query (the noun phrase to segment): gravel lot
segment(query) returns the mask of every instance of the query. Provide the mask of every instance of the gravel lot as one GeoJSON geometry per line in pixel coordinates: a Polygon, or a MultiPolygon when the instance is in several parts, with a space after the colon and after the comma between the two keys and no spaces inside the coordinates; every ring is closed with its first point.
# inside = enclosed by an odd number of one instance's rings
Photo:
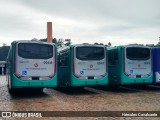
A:
{"type": "MultiPolygon", "coordinates": [[[[0,111],[138,111],[160,111],[160,87],[151,85],[145,86],[131,86],[127,87],[121,86],[118,88],[111,88],[102,86],[100,87],[85,87],[84,90],[79,91],[62,89],[64,90],[57,90],[49,88],[45,88],[42,92],[33,92],[32,90],[28,91],[22,91],[12,95],[8,92],[7,86],[7,82],[5,76],[0,76],[0,111]]],[[[102,117],[94,118],[89,117],[87,118],[83,117],[75,118],[77,119],[83,119],[81,120],[88,119],[125,119],[129,120],[138,119],[143,119],[147,120],[152,119],[147,117],[145,118],[132,118],[127,117],[125,118],[120,117],[114,118],[100,118],[102,117]]],[[[55,118],[49,118],[49,117],[45,119],[76,119],[74,118],[61,118],[63,117],[55,118]]],[[[151,118],[154,119],[160,119],[160,118],[151,118]]],[[[45,118],[41,118],[42,120],[45,118]]]]}

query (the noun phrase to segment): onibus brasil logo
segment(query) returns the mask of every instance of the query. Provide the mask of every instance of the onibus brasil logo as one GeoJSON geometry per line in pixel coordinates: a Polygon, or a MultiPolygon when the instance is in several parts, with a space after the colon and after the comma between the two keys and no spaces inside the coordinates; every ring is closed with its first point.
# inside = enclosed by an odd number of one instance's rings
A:
{"type": "MultiPolygon", "coordinates": [[[[1,112],[1,116],[0,117],[5,118],[21,118],[28,117],[37,118],[42,117],[42,116],[41,112],[28,112],[30,111],[26,112],[25,111],[23,112],[11,112],[5,111],[7,112],[1,112]]],[[[1,120],[1,119],[0,118],[0,120],[1,120]]]]}

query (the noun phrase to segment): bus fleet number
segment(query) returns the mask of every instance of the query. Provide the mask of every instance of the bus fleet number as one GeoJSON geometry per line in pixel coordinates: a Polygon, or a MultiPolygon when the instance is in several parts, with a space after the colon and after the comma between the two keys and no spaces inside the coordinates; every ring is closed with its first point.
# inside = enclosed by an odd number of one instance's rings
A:
{"type": "Polygon", "coordinates": [[[45,61],[42,63],[47,64],[52,64],[52,61],[45,61]]]}

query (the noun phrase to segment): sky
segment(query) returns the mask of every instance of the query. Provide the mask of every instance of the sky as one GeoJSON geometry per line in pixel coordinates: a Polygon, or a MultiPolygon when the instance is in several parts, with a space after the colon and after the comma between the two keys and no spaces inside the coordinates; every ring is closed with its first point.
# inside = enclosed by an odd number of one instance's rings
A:
{"type": "Polygon", "coordinates": [[[159,40],[160,34],[160,0],[0,0],[0,44],[4,43],[9,44],[14,40],[29,40],[34,38],[41,39],[47,37],[47,22],[52,22],[53,32],[53,38],[71,39],[73,44],[84,43],[95,43],[95,42],[107,44],[110,42],[113,46],[118,45],[123,45],[136,43],[141,44],[157,44],[159,40]]]}

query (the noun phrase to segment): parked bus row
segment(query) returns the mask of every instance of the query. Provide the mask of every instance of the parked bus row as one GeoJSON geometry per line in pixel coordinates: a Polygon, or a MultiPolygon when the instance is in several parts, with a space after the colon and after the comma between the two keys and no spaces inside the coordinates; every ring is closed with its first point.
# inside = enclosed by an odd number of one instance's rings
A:
{"type": "Polygon", "coordinates": [[[13,41],[7,59],[7,76],[9,93],[18,88],[38,88],[42,89],[45,87],[81,87],[93,85],[113,85],[136,84],[154,84],[160,82],[160,48],[153,48],[142,46],[136,45],[132,45],[112,47],[106,47],[102,45],[88,44],[80,44],[63,47],[57,49],[56,45],[52,43],[48,43],[37,41],[13,41]]]}

